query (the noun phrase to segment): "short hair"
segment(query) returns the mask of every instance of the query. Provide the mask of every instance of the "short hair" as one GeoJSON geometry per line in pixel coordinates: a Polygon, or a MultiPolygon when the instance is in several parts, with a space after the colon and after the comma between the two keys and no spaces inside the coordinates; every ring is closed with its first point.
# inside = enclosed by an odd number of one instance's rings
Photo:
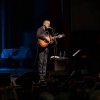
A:
{"type": "Polygon", "coordinates": [[[50,20],[45,20],[44,19],[43,24],[47,21],[50,22],[50,20]]]}

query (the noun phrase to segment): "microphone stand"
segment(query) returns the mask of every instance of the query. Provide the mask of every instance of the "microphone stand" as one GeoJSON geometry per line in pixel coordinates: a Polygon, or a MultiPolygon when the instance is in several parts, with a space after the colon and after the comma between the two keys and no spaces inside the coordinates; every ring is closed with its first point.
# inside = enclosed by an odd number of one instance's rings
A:
{"type": "MultiPolygon", "coordinates": [[[[55,57],[56,55],[57,57],[57,41],[55,37],[54,40],[54,59],[55,57]]],[[[55,31],[53,27],[52,29],[52,33],[55,34],[55,31]]]]}
{"type": "Polygon", "coordinates": [[[54,43],[55,41],[54,46],[54,57],[57,56],[57,41],[58,40],[54,39],[54,43]]]}
{"type": "Polygon", "coordinates": [[[54,42],[54,69],[55,71],[56,62],[57,50],[57,41],[55,37],[54,42]]]}
{"type": "MultiPolygon", "coordinates": [[[[53,58],[54,62],[54,68],[55,66],[56,62],[55,64],[56,61],[57,51],[57,40],[58,39],[54,38],[54,60],[53,58]]],[[[55,31],[52,27],[52,33],[54,36],[55,34],[56,36],[55,31]]]]}

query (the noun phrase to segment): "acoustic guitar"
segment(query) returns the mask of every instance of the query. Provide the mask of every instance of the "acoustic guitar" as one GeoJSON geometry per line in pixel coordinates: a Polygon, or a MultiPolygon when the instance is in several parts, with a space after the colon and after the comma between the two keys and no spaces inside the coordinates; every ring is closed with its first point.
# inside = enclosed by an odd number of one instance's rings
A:
{"type": "Polygon", "coordinates": [[[45,35],[45,37],[48,41],[45,40],[42,40],[42,39],[38,39],[38,43],[41,47],[47,47],[48,45],[53,43],[54,39],[56,39],[56,38],[61,38],[65,36],[65,34],[60,34],[56,36],[51,36],[51,35],[45,35]],[[49,42],[48,42],[49,41],[49,42]]]}

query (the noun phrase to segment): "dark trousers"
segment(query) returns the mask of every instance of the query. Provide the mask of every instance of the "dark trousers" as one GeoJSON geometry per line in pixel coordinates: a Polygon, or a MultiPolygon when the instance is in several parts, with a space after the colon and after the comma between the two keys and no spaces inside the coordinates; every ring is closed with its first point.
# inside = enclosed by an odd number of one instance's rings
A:
{"type": "Polygon", "coordinates": [[[47,67],[47,63],[48,59],[49,49],[47,48],[39,48],[38,62],[38,69],[40,77],[40,80],[44,80],[46,75],[47,67]]]}

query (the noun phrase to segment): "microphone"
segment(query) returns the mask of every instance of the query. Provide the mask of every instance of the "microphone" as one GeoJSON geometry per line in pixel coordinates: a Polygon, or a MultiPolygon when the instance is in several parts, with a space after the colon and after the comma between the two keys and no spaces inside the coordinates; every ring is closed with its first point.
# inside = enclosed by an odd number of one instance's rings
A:
{"type": "Polygon", "coordinates": [[[45,27],[47,26],[43,25],[46,29],[55,29],[51,27],[45,27]]]}
{"type": "Polygon", "coordinates": [[[53,29],[52,27],[48,27],[48,28],[53,29]]]}

